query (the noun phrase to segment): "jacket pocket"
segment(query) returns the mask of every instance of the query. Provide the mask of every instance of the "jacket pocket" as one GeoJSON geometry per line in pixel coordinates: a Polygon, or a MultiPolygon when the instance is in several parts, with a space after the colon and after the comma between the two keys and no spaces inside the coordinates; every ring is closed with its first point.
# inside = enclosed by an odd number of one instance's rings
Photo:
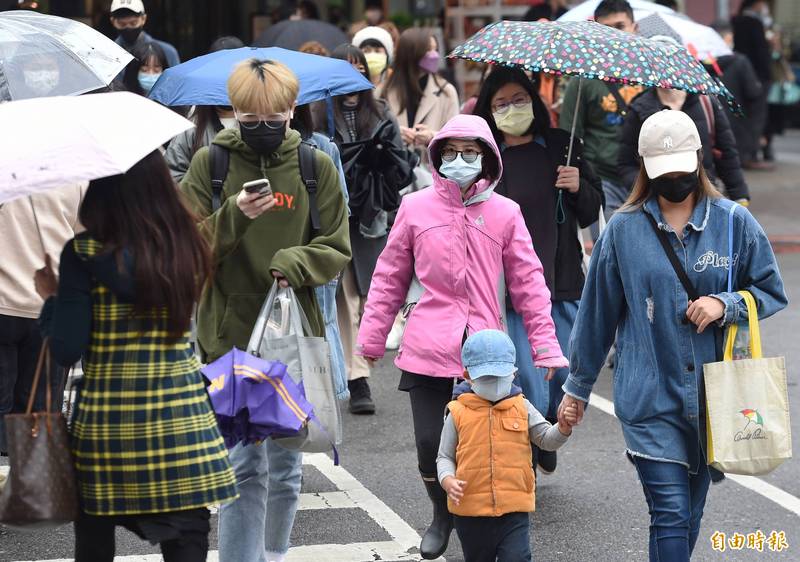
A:
{"type": "Polygon", "coordinates": [[[627,423],[637,423],[654,415],[657,411],[657,406],[661,392],[658,373],[652,366],[647,356],[634,346],[626,345],[617,355],[617,364],[614,377],[613,387],[615,413],[620,420],[627,423]]]}
{"type": "Polygon", "coordinates": [[[225,340],[229,343],[243,349],[247,346],[253,328],[266,296],[266,294],[232,294],[228,296],[223,315],[217,330],[218,337],[225,340]]]}
{"type": "Polygon", "coordinates": [[[524,433],[528,431],[526,420],[519,418],[502,418],[502,424],[504,429],[509,431],[520,432],[524,431],[524,433]]]}

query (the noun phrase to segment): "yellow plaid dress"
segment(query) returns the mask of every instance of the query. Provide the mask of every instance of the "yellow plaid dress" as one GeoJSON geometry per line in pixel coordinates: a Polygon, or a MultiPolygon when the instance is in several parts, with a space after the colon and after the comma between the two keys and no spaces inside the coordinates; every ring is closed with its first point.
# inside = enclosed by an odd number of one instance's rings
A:
{"type": "MultiPolygon", "coordinates": [[[[199,370],[199,363],[191,351],[187,336],[173,343],[167,340],[166,311],[158,311],[147,317],[132,317],[133,304],[121,302],[106,286],[92,280],[92,327],[88,351],[84,359],[85,378],[75,409],[72,435],[82,506],[85,512],[95,515],[136,514],[184,510],[229,501],[236,497],[235,477],[199,370]]],[[[75,238],[74,249],[81,260],[89,259],[100,250],[100,244],[84,235],[75,238]]]]}

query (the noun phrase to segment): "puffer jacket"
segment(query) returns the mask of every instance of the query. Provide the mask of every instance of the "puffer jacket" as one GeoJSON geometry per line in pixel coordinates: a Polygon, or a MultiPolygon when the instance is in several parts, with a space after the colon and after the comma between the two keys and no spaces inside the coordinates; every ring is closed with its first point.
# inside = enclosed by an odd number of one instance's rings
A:
{"type": "MultiPolygon", "coordinates": [[[[463,372],[460,354],[463,337],[484,329],[504,329],[501,298],[506,283],[513,306],[523,317],[536,365],[540,367],[561,367],[567,365],[557,340],[551,316],[550,293],[546,286],[541,263],[536,255],[519,206],[511,200],[493,192],[497,180],[481,179],[474,185],[468,199],[464,202],[457,184],[433,171],[433,187],[404,196],[385,249],[378,260],[359,331],[357,351],[363,356],[378,358],[384,355],[385,342],[395,317],[404,302],[413,278],[417,279],[424,290],[410,314],[395,365],[405,371],[435,377],[460,377],[463,372]]],[[[435,155],[446,138],[476,138],[492,150],[502,163],[500,152],[485,121],[476,115],[458,115],[449,121],[432,140],[428,152],[435,155]]]]}

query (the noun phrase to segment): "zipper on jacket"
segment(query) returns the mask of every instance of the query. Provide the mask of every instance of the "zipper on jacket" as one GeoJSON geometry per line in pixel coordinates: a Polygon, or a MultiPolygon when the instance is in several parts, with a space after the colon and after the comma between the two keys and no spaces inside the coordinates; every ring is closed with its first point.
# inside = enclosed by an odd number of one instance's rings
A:
{"type": "Polygon", "coordinates": [[[490,407],[489,411],[490,431],[489,439],[490,453],[490,482],[493,506],[493,512],[497,512],[497,505],[495,489],[494,468],[493,436],[494,423],[493,416],[493,408],[490,407]]]}

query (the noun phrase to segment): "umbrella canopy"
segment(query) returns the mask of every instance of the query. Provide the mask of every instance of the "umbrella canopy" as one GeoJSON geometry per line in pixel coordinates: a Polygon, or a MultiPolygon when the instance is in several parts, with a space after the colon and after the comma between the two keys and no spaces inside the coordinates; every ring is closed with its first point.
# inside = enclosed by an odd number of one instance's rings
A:
{"type": "Polygon", "coordinates": [[[235,348],[201,370],[209,382],[208,391],[226,445],[230,448],[240,442],[250,444],[275,435],[285,436],[295,434],[309,421],[313,414],[313,407],[306,399],[301,387],[296,384],[288,374],[286,365],[277,361],[267,361],[235,348]]]}
{"type": "Polygon", "coordinates": [[[253,44],[258,47],[279,47],[296,50],[304,43],[308,41],[317,41],[331,51],[343,43],[349,43],[346,35],[340,29],[333,25],[319,20],[305,19],[301,20],[285,20],[273,25],[263,32],[253,44]]]}
{"type": "Polygon", "coordinates": [[[296,74],[300,83],[298,101],[300,105],[327,98],[373,88],[372,84],[346,61],[297,52],[281,48],[262,48],[244,47],[238,49],[224,50],[204,55],[167,69],[150,92],[149,98],[169,106],[202,105],[230,105],[227,90],[227,81],[234,67],[239,63],[250,58],[267,59],[282,62],[296,74]]]}
{"type": "Polygon", "coordinates": [[[488,25],[454,50],[449,56],[476,61],[522,67],[531,71],[573,75],[606,81],[683,90],[694,93],[722,95],[733,104],[733,96],[721,82],[710,75],[705,69],[685,48],[627,33],[591,21],[573,22],[528,22],[502,21],[488,25]]]}
{"type": "Polygon", "coordinates": [[[0,12],[0,101],[16,100],[47,96],[72,95],[88,92],[108,85],[133,58],[129,53],[99,32],[79,22],[59,17],[39,14],[30,10],[0,12]]]}
{"type": "Polygon", "coordinates": [[[648,38],[660,35],[672,37],[687,47],[690,53],[700,60],[714,59],[732,54],[732,50],[727,45],[719,33],[712,28],[698,23],[690,19],[666,13],[654,13],[638,21],[639,33],[643,36],[648,38]]]}
{"type": "MultiPolygon", "coordinates": [[[[569,10],[556,20],[559,21],[585,21],[593,18],[595,9],[602,0],[587,0],[569,10]]],[[[637,21],[655,12],[662,13],[667,13],[677,15],[675,11],[665,6],[659,5],[647,0],[627,0],[634,12],[634,19],[637,21]]]]}
{"type": "Polygon", "coordinates": [[[126,92],[116,92],[78,96],[41,98],[0,103],[0,122],[5,130],[14,132],[0,136],[0,203],[31,194],[66,185],[124,173],[145,156],[194,124],[169,109],[138,95],[126,92]]]}

